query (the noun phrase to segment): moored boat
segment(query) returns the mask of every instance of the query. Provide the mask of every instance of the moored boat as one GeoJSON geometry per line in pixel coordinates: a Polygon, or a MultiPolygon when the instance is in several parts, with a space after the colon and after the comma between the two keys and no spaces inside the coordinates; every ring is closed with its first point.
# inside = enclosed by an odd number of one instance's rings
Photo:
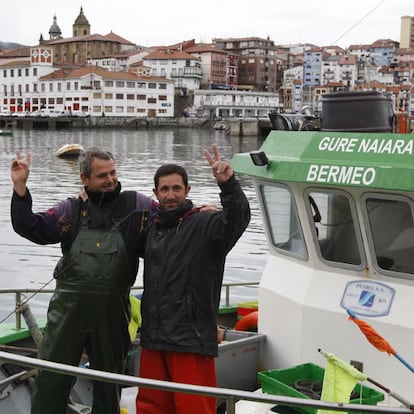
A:
{"type": "Polygon", "coordinates": [[[85,151],[84,150],[83,146],[79,144],[75,143],[71,143],[73,144],[66,144],[61,147],[56,151],[55,155],[60,158],[75,158],[80,156],[81,152],[85,151]]]}
{"type": "Polygon", "coordinates": [[[0,130],[0,136],[13,136],[13,131],[9,130],[0,130]]]}
{"type": "MultiPolygon", "coordinates": [[[[317,349],[325,349],[357,367],[379,383],[394,391],[406,401],[411,398],[414,384],[413,367],[400,362],[399,356],[414,360],[411,347],[414,342],[413,300],[414,290],[414,168],[414,136],[410,134],[343,132],[318,132],[272,131],[259,150],[249,154],[237,154],[233,159],[234,170],[253,178],[263,215],[269,247],[269,256],[259,287],[258,332],[266,336],[266,345],[262,357],[264,371],[290,369],[309,363],[322,366],[326,363],[317,349]],[[388,355],[375,348],[349,315],[354,315],[391,343],[395,353],[388,355]]],[[[386,399],[396,406],[402,405],[400,400],[386,399]]]]}

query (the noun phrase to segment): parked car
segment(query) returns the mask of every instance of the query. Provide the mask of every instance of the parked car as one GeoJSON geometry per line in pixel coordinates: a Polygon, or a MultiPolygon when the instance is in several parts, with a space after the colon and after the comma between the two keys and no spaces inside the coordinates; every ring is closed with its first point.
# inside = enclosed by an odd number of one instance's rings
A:
{"type": "Polygon", "coordinates": [[[75,117],[89,117],[91,113],[83,111],[79,110],[76,110],[71,112],[71,115],[75,117]]]}
{"type": "Polygon", "coordinates": [[[46,109],[42,109],[38,112],[40,112],[40,117],[59,117],[63,115],[63,111],[61,111],[54,109],[48,109],[44,108],[46,109]]]}
{"type": "Polygon", "coordinates": [[[16,117],[24,117],[29,116],[30,113],[27,111],[19,111],[11,113],[11,116],[16,117]]]}

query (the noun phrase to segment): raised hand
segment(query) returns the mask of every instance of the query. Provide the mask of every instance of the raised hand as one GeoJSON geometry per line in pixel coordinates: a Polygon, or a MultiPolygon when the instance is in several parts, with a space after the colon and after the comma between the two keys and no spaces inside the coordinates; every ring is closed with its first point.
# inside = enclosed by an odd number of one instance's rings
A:
{"type": "Polygon", "coordinates": [[[11,168],[11,178],[13,183],[14,189],[19,195],[23,196],[26,192],[26,183],[29,175],[30,169],[31,156],[29,152],[26,155],[26,159],[23,159],[19,150],[16,150],[16,158],[12,161],[11,168]]]}
{"type": "Polygon", "coordinates": [[[233,173],[232,167],[228,162],[222,161],[216,144],[213,144],[212,148],[213,150],[213,157],[208,150],[204,150],[204,154],[206,157],[211,167],[212,167],[213,173],[218,183],[223,183],[232,177],[233,173]]]}

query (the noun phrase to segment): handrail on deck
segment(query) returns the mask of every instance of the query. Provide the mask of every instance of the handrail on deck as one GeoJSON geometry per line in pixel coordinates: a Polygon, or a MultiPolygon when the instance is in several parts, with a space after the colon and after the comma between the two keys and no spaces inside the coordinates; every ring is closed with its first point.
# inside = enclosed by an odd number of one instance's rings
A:
{"type": "MultiPolygon", "coordinates": [[[[22,294],[29,294],[33,296],[36,294],[52,294],[54,291],[54,289],[41,289],[43,290],[22,288],[22,289],[14,288],[16,289],[0,289],[0,294],[4,294],[8,293],[15,294],[15,325],[17,330],[20,330],[22,328],[22,324],[21,320],[22,316],[22,306],[24,302],[22,299],[22,294]]],[[[258,286],[260,282],[256,281],[254,282],[233,282],[229,283],[227,282],[222,284],[222,289],[225,289],[225,302],[224,306],[228,307],[232,305],[231,300],[231,289],[235,287],[251,287],[258,286]]],[[[141,291],[144,289],[143,286],[133,286],[130,291],[141,291]]]]}
{"type": "Polygon", "coordinates": [[[0,360],[19,364],[23,366],[42,369],[63,374],[66,374],[87,379],[120,384],[127,386],[140,386],[168,391],[180,392],[205,395],[224,398],[227,406],[226,414],[235,414],[235,405],[238,400],[244,400],[297,407],[303,406],[328,410],[368,413],[413,414],[412,408],[404,407],[391,407],[360,404],[330,403],[325,401],[258,393],[225,388],[201,386],[157,380],[148,379],[144,378],[95,370],[90,368],[82,368],[38,359],[14,354],[8,352],[0,351],[0,360]]]}

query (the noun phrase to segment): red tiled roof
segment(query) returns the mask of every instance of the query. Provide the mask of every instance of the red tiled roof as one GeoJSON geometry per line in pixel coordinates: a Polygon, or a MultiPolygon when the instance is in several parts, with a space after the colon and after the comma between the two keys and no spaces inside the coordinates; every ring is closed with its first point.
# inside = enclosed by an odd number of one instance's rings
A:
{"type": "Polygon", "coordinates": [[[144,59],[171,59],[180,60],[197,59],[192,55],[186,52],[176,50],[166,49],[159,49],[147,55],[144,59]]]}

